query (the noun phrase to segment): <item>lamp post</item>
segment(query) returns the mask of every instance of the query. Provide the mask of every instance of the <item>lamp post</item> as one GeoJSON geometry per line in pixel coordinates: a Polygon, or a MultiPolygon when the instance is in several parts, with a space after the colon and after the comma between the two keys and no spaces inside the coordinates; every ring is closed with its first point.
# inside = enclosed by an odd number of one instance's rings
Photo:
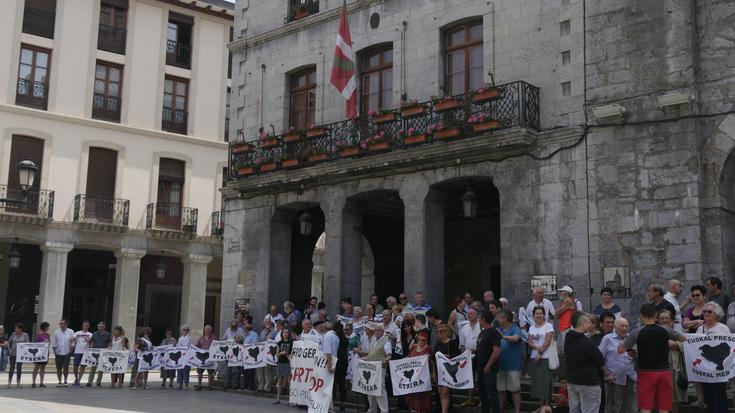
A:
{"type": "MultiPolygon", "coordinates": [[[[166,274],[167,268],[165,262],[164,263],[162,259],[157,263],[155,270],[155,275],[157,279],[162,280],[164,279],[166,274]]],[[[163,257],[163,251],[161,251],[163,257]]]]}
{"type": "Polygon", "coordinates": [[[307,211],[306,211],[298,217],[299,222],[300,234],[303,236],[307,236],[311,234],[312,231],[313,219],[312,215],[307,211]]]}
{"type": "Polygon", "coordinates": [[[20,267],[21,257],[21,253],[18,251],[17,246],[17,238],[16,238],[11,250],[9,254],[9,266],[11,270],[15,270],[19,268],[20,267]]]}
{"type": "Polygon", "coordinates": [[[27,202],[28,192],[33,186],[38,168],[35,163],[27,159],[19,162],[18,167],[19,185],[22,191],[22,199],[10,198],[8,197],[0,199],[0,203],[7,204],[24,204],[27,202]]]}
{"type": "Polygon", "coordinates": [[[466,218],[475,218],[477,214],[479,196],[469,188],[460,198],[462,203],[463,211],[463,216],[466,218]]]}

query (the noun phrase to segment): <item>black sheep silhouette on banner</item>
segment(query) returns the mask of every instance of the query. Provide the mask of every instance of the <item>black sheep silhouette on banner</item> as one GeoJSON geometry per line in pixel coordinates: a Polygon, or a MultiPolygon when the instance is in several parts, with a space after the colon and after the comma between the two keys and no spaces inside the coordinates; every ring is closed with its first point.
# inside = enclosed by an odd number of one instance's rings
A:
{"type": "Polygon", "coordinates": [[[195,352],[195,357],[200,361],[200,365],[203,366],[204,366],[209,358],[209,352],[195,352]]]}
{"type": "Polygon", "coordinates": [[[155,357],[153,353],[147,353],[142,355],[142,360],[150,366],[151,365],[154,358],[155,357]]]}
{"type": "Polygon", "coordinates": [[[370,378],[372,374],[370,371],[364,370],[362,372],[363,378],[364,378],[366,383],[369,383],[370,379],[370,378]]]}
{"type": "Polygon", "coordinates": [[[444,362],[443,364],[447,372],[452,378],[455,383],[457,383],[457,380],[456,376],[460,366],[460,362],[444,362]]]}
{"type": "Polygon", "coordinates": [[[254,346],[248,349],[248,354],[253,360],[257,360],[257,358],[260,353],[260,349],[258,346],[254,346]]]}
{"type": "MultiPolygon", "coordinates": [[[[730,355],[730,346],[726,343],[723,342],[716,346],[704,345],[699,347],[701,354],[705,359],[715,364],[718,371],[724,370],[724,362],[726,358],[730,355]]],[[[694,362],[695,367],[701,361],[699,359],[694,362]]]]}
{"type": "Polygon", "coordinates": [[[39,349],[37,348],[28,348],[27,351],[34,356],[37,354],[39,349]]]}

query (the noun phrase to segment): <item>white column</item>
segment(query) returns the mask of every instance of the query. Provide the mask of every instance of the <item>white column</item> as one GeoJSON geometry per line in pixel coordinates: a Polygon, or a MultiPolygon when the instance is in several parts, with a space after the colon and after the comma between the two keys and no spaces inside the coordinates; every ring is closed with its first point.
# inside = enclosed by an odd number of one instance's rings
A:
{"type": "Polygon", "coordinates": [[[127,337],[131,340],[136,337],[137,309],[139,291],[140,271],[141,258],[146,255],[146,250],[124,248],[115,252],[116,262],[115,284],[113,308],[112,325],[110,329],[117,325],[122,326],[127,337]]]}
{"type": "Polygon", "coordinates": [[[181,318],[181,324],[190,324],[192,337],[197,338],[202,335],[204,325],[207,273],[207,264],[212,261],[212,256],[197,255],[192,254],[180,258],[184,264],[183,275],[181,318]]]}
{"type": "Polygon", "coordinates": [[[63,308],[68,254],[73,248],[73,244],[50,242],[46,242],[40,246],[42,253],[42,264],[39,294],[39,304],[37,318],[37,323],[39,324],[44,321],[50,323],[52,333],[63,315],[63,308]]]}

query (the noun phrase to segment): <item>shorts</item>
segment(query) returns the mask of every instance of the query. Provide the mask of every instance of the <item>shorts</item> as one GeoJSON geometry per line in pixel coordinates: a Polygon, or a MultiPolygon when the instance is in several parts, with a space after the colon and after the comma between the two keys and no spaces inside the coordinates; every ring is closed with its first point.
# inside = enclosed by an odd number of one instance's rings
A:
{"type": "Polygon", "coordinates": [[[638,405],[640,410],[652,410],[655,404],[659,410],[672,410],[673,388],[673,382],[670,370],[664,371],[640,371],[638,374],[637,387],[638,405]]]}
{"type": "Polygon", "coordinates": [[[521,371],[514,370],[510,371],[499,371],[497,377],[497,391],[502,392],[507,391],[512,393],[516,393],[521,391],[521,383],[520,381],[521,371]]]}
{"type": "Polygon", "coordinates": [[[82,353],[75,353],[74,355],[73,364],[74,368],[78,368],[81,364],[84,354],[82,353]]]}
{"type": "Polygon", "coordinates": [[[291,373],[290,363],[282,363],[278,362],[276,368],[276,376],[279,377],[288,377],[291,373]]]}
{"type": "Polygon", "coordinates": [[[55,355],[55,360],[56,370],[61,369],[65,367],[69,368],[68,367],[70,360],[70,355],[66,354],[68,355],[55,355]]]}
{"type": "Polygon", "coordinates": [[[214,375],[214,374],[216,371],[216,369],[209,369],[197,368],[196,370],[197,374],[203,374],[205,371],[206,370],[209,375],[214,375]]]}

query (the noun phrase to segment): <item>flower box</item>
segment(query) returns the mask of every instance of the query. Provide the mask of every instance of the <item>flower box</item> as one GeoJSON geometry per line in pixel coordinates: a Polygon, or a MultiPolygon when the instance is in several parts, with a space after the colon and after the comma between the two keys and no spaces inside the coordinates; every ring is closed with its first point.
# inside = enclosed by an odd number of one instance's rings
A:
{"type": "Polygon", "coordinates": [[[325,128],[319,127],[317,128],[307,129],[306,134],[307,138],[314,138],[323,136],[327,134],[327,130],[325,128]]]}
{"type": "Polygon", "coordinates": [[[260,141],[260,147],[264,149],[271,148],[277,146],[279,142],[277,138],[273,137],[272,138],[264,139],[260,141]]]}
{"type": "Polygon", "coordinates": [[[292,143],[297,142],[301,140],[301,135],[300,133],[296,133],[290,132],[292,133],[287,133],[282,136],[283,141],[286,143],[292,143]]]}
{"type": "Polygon", "coordinates": [[[356,147],[349,147],[342,149],[339,151],[340,157],[345,158],[354,156],[358,154],[360,150],[356,147]]]}
{"type": "Polygon", "coordinates": [[[255,173],[256,171],[255,167],[251,166],[247,166],[249,167],[242,167],[238,169],[238,175],[243,176],[251,175],[255,173]]]}
{"type": "Polygon", "coordinates": [[[411,145],[426,142],[427,140],[427,135],[425,134],[421,134],[417,135],[407,136],[404,139],[404,143],[407,145],[411,145]]]}
{"type": "Polygon", "coordinates": [[[435,132],[435,138],[440,139],[448,139],[460,136],[460,129],[455,127],[456,128],[451,128],[445,129],[438,131],[435,132]]]}
{"type": "Polygon", "coordinates": [[[491,89],[486,89],[481,92],[476,92],[472,98],[473,103],[478,103],[496,99],[500,97],[500,90],[497,88],[489,88],[491,89]]]}
{"type": "Polygon", "coordinates": [[[447,99],[442,101],[441,101],[434,104],[434,111],[439,112],[455,109],[459,107],[459,101],[455,99],[447,99]]]}
{"type": "Polygon", "coordinates": [[[472,126],[474,131],[477,132],[481,132],[496,129],[500,127],[500,125],[498,121],[493,119],[494,120],[489,120],[484,122],[478,123],[473,124],[472,126]]]}
{"type": "Polygon", "coordinates": [[[392,112],[380,115],[374,115],[372,119],[373,123],[376,124],[384,123],[388,122],[393,121],[396,119],[396,113],[392,112]]]}
{"type": "Polygon", "coordinates": [[[328,155],[325,153],[318,153],[316,154],[310,154],[308,158],[310,162],[318,162],[325,161],[328,159],[328,155]]]}
{"type": "Polygon", "coordinates": [[[404,118],[408,118],[417,116],[422,114],[425,112],[425,108],[422,106],[414,106],[412,107],[408,107],[401,110],[401,116],[404,118]]]}
{"type": "Polygon", "coordinates": [[[259,168],[260,172],[267,172],[272,171],[278,168],[278,164],[275,162],[268,162],[270,163],[265,163],[261,164],[259,168]]]}
{"type": "Polygon", "coordinates": [[[301,19],[310,15],[312,13],[308,10],[295,10],[293,14],[293,20],[297,20],[301,19]]]}
{"type": "Polygon", "coordinates": [[[252,144],[246,143],[241,143],[239,144],[234,144],[232,147],[232,153],[245,153],[250,152],[253,148],[252,144]]]}
{"type": "Polygon", "coordinates": [[[300,162],[300,160],[296,158],[292,158],[294,159],[284,159],[281,164],[282,168],[291,168],[299,166],[300,162]]]}
{"type": "Polygon", "coordinates": [[[380,142],[368,145],[368,150],[372,152],[375,152],[389,150],[391,146],[389,142],[385,141],[386,142],[380,142]]]}

